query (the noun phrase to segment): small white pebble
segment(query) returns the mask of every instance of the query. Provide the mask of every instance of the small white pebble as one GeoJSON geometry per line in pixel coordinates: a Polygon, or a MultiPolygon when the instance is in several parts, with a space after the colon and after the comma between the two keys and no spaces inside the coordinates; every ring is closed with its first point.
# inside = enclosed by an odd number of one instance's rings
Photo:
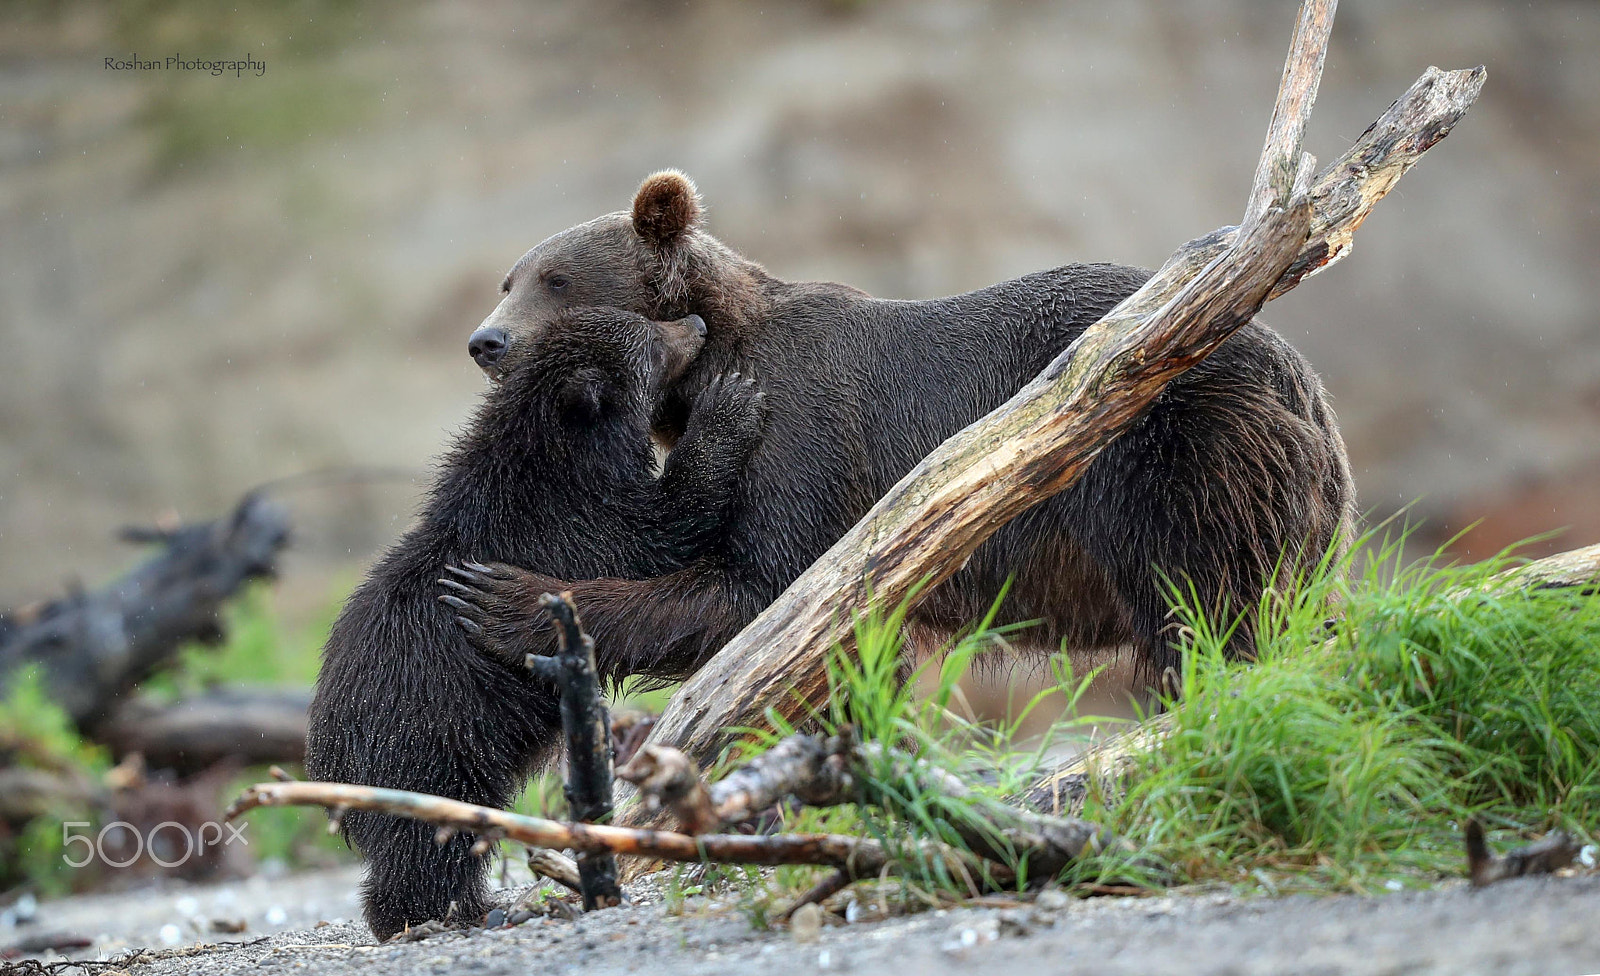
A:
{"type": "Polygon", "coordinates": [[[159,931],[159,937],[162,943],[170,946],[178,944],[182,936],[182,932],[178,926],[174,924],[169,923],[162,926],[159,931]]]}
{"type": "Polygon", "coordinates": [[[199,912],[199,905],[198,900],[191,896],[185,895],[175,900],[174,905],[175,910],[180,914],[187,917],[191,917],[195,915],[199,912]]]}
{"type": "Polygon", "coordinates": [[[845,910],[845,918],[848,924],[857,922],[860,916],[861,912],[860,904],[857,900],[853,899],[847,903],[845,910]]]}
{"type": "Polygon", "coordinates": [[[831,964],[831,951],[825,949],[820,952],[818,956],[818,968],[824,970],[829,969],[831,964]]]}
{"type": "Polygon", "coordinates": [[[1391,891],[1395,891],[1397,892],[1403,890],[1404,886],[1398,879],[1391,879],[1385,882],[1385,888],[1391,891]]]}
{"type": "Polygon", "coordinates": [[[1595,868],[1597,861],[1597,855],[1600,855],[1600,849],[1594,843],[1583,847],[1580,851],[1578,857],[1579,862],[1586,868],[1595,868]]]}
{"type": "Polygon", "coordinates": [[[274,905],[269,908],[265,914],[265,919],[268,925],[284,925],[287,921],[287,912],[280,906],[274,905]]]}

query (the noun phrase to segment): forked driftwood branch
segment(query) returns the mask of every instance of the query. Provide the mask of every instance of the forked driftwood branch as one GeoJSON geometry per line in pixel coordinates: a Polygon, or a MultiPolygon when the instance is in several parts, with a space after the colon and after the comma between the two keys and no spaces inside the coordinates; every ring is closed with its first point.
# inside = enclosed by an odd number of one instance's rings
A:
{"type": "MultiPolygon", "coordinates": [[[[550,658],[529,656],[528,665],[536,673],[554,683],[559,691],[562,720],[566,740],[568,773],[565,794],[572,819],[581,823],[600,823],[611,817],[613,798],[611,722],[601,690],[592,639],[584,633],[570,594],[546,594],[540,602],[552,615],[558,636],[558,653],[550,658]]],[[[618,905],[622,901],[615,859],[609,852],[579,851],[576,864],[584,910],[618,905]]]]}
{"type": "MultiPolygon", "coordinates": [[[[710,763],[743,727],[764,726],[767,708],[794,719],[827,694],[823,657],[834,645],[849,644],[854,615],[874,600],[889,607],[948,578],[993,533],[1022,511],[1073,485],[1100,450],[1127,429],[1169,381],[1203,359],[1270,300],[1348,253],[1355,229],[1423,152],[1443,138],[1477,98],[1485,70],[1428,71],[1334,163],[1312,178],[1312,160],[1300,150],[1320,76],[1335,5],[1331,0],[1305,0],[1243,222],[1185,244],[1139,289],[1093,326],[1011,400],[942,444],[882,498],[868,514],[679,690],[649,740],[676,745],[699,762],[710,763]]],[[[623,807],[618,822],[641,824],[648,815],[639,807],[623,807]]]]}

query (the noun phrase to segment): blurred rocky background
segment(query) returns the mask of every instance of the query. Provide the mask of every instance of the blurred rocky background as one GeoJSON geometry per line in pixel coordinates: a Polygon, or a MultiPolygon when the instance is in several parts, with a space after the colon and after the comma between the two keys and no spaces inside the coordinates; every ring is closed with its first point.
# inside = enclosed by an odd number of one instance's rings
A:
{"type": "MultiPolygon", "coordinates": [[[[835,2],[275,2],[234,6],[185,1],[24,3],[0,2],[0,607],[56,594],[69,576],[94,580],[130,563],[113,530],[124,523],[221,514],[250,486],[295,473],[358,466],[384,470],[283,488],[298,534],[286,603],[324,612],[330,594],[407,522],[430,461],[465,417],[484,384],[463,349],[510,263],[549,233],[625,204],[646,172],[677,165],[700,182],[714,233],[783,277],[843,279],[882,297],[919,298],[960,291],[1063,262],[1106,260],[1155,267],[1180,242],[1238,218],[1279,74],[1296,4],[1258,0],[971,3],[931,0],[835,2]],[[262,75],[107,70],[104,60],[134,56],[264,60],[262,75]]],[[[1482,102],[1372,217],[1349,260],[1269,308],[1267,318],[1315,361],[1335,396],[1366,509],[1381,518],[1411,502],[1431,544],[1482,518],[1459,550],[1478,555],[1532,534],[1570,526],[1547,550],[1600,540],[1600,2],[1344,0],[1309,144],[1330,160],[1429,64],[1490,69],[1482,102]]]]}

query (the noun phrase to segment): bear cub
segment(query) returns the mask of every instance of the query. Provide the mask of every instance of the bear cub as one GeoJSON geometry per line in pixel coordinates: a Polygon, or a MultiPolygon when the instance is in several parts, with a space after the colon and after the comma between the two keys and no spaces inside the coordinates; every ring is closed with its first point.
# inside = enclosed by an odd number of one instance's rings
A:
{"type": "MultiPolygon", "coordinates": [[[[378,562],[347,602],[330,633],[310,715],[307,769],[312,778],[415,790],[497,807],[507,805],[545,744],[559,740],[558,695],[515,663],[492,661],[474,649],[456,621],[453,596],[437,597],[448,564],[502,561],[569,578],[648,578],[678,569],[717,541],[745,461],[761,436],[764,396],[736,372],[715,381],[696,399],[690,421],[658,476],[650,423],[664,390],[681,377],[705,343],[706,325],[696,314],[666,323],[618,309],[590,307],[559,312],[540,338],[505,357],[477,413],[443,462],[418,521],[378,562]],[[475,743],[475,763],[462,765],[452,759],[462,741],[475,743]]],[[[367,857],[366,917],[380,939],[426,919],[476,919],[484,913],[484,861],[469,854],[472,839],[463,835],[438,848],[432,826],[353,810],[342,820],[346,838],[367,857]],[[414,868],[431,864],[419,889],[414,868]]]]}

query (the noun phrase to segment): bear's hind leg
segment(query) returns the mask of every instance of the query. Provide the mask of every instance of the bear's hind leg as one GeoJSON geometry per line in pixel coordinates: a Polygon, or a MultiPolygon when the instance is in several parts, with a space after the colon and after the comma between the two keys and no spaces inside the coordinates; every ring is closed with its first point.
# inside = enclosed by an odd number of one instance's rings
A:
{"type": "MultiPolygon", "coordinates": [[[[395,618],[384,608],[362,623],[359,592],[332,633],[309,716],[307,771],[314,779],[417,791],[494,807],[506,806],[525,779],[537,751],[556,742],[559,717],[554,696],[534,685],[523,670],[503,668],[468,646],[448,616],[430,598],[426,607],[395,618]],[[405,639],[394,632],[398,618],[405,639]]],[[[375,813],[349,811],[342,822],[347,839],[365,856],[368,870],[363,889],[366,920],[380,940],[426,920],[476,921],[486,909],[486,860],[469,854],[473,839],[463,834],[440,846],[431,825],[375,813]]]]}

